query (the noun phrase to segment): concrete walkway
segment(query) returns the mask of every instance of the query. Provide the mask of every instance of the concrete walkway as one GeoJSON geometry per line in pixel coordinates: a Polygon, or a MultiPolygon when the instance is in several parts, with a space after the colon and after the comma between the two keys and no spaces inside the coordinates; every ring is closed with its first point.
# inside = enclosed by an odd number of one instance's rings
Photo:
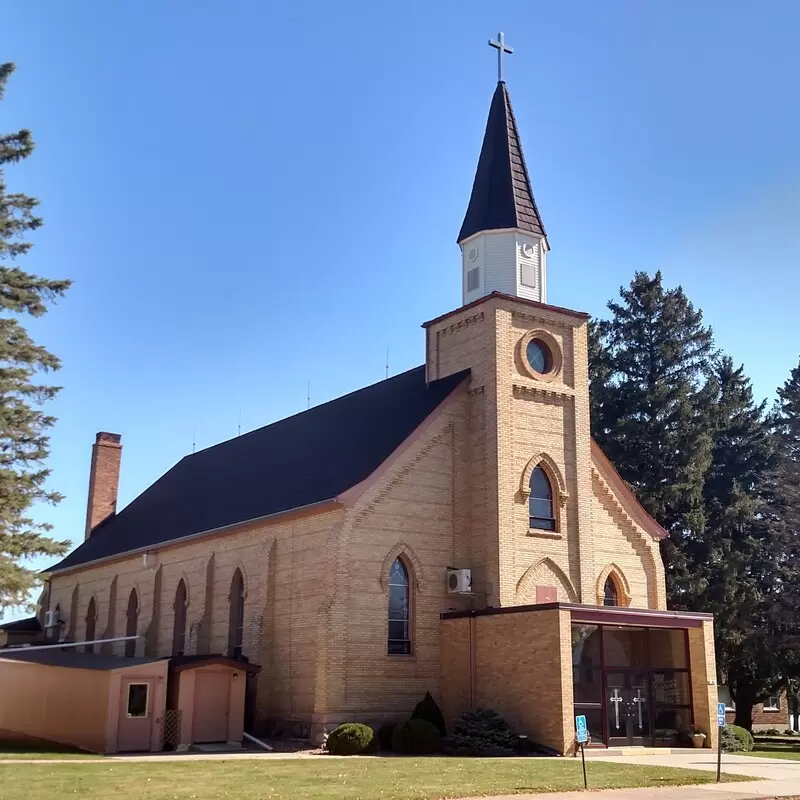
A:
{"type": "MultiPolygon", "coordinates": [[[[699,785],[695,786],[600,790],[590,792],[590,800],[773,800],[777,798],[800,798],[800,761],[723,754],[723,772],[757,778],[756,781],[699,785]]],[[[716,754],[706,751],[666,755],[618,756],[597,755],[587,755],[587,762],[601,760],[605,763],[636,764],[716,771],[716,754]]],[[[581,790],[570,792],[496,796],[491,800],[587,800],[587,794],[581,790]]],[[[463,800],[478,800],[478,798],[466,798],[463,800]]]]}

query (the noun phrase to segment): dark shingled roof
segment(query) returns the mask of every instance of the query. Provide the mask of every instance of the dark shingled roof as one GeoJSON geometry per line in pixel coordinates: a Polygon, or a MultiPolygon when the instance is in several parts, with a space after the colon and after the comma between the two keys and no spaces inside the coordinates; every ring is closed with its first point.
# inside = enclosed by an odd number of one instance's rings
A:
{"type": "Polygon", "coordinates": [[[516,228],[546,237],[546,232],[535,201],[506,84],[501,81],[497,86],[492,100],[476,174],[468,207],[457,241],[460,242],[476,233],[486,230],[516,228]]]}
{"type": "Polygon", "coordinates": [[[423,365],[407,372],[184,458],[125,508],[99,525],[88,539],[48,572],[72,567],[131,551],[154,546],[195,534],[332,499],[365,479],[411,434],[468,375],[467,370],[427,384],[423,365]]]}
{"type": "Polygon", "coordinates": [[[162,660],[164,657],[126,657],[78,652],[75,648],[55,649],[18,648],[0,651],[0,659],[4,659],[49,666],[106,671],[147,664],[162,660]]]}
{"type": "Polygon", "coordinates": [[[41,624],[36,616],[0,624],[0,630],[3,630],[7,632],[29,633],[40,632],[41,630],[41,624]]]}

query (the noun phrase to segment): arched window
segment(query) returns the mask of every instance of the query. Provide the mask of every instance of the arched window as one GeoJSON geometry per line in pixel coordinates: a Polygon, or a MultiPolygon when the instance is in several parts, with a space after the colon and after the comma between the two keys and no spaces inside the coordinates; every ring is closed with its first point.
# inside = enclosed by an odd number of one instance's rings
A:
{"type": "MultiPolygon", "coordinates": [[[[138,618],[139,612],[138,597],[135,589],[132,589],[129,598],[126,615],[126,631],[125,635],[128,637],[137,635],[138,631],[138,618]]],[[[124,653],[126,657],[134,657],[136,654],[136,649],[137,639],[129,639],[125,641],[125,648],[124,653]]]]}
{"type": "Polygon", "coordinates": [[[62,622],[62,617],[60,604],[56,604],[53,615],[54,621],[54,625],[50,628],[46,630],[45,638],[54,641],[59,641],[62,622]]]}
{"type": "Polygon", "coordinates": [[[186,625],[186,614],[187,594],[185,582],[181,579],[176,590],[174,605],[174,622],[173,633],[172,654],[177,656],[184,655],[185,647],[186,625]]]}
{"type": "Polygon", "coordinates": [[[237,568],[232,579],[229,600],[230,605],[229,616],[229,656],[236,658],[242,656],[244,617],[244,583],[241,571],[237,568]]]}
{"type": "Polygon", "coordinates": [[[397,558],[393,563],[390,570],[388,589],[389,593],[388,614],[388,654],[393,655],[411,655],[410,618],[410,588],[409,571],[401,558],[397,558]]]}
{"type": "Polygon", "coordinates": [[[541,467],[536,467],[531,474],[530,485],[529,514],[529,528],[542,530],[555,531],[556,523],[554,512],[552,487],[547,475],[541,467]]]}
{"type": "MultiPolygon", "coordinates": [[[[95,639],[96,631],[96,603],[93,596],[89,602],[85,622],[85,641],[91,642],[95,639]]],[[[94,653],[95,648],[93,643],[85,645],[85,652],[90,653],[94,653]]]]}
{"type": "Polygon", "coordinates": [[[616,582],[610,574],[604,583],[604,595],[603,604],[606,606],[618,606],[618,594],[616,582]]]}

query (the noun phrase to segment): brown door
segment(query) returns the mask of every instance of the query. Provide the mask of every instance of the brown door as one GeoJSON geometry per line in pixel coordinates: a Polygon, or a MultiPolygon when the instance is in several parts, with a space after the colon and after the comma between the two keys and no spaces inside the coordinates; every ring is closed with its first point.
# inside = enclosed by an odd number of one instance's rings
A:
{"type": "Polygon", "coordinates": [[[228,723],[230,688],[230,676],[229,672],[206,671],[198,670],[195,677],[195,691],[193,721],[193,734],[192,739],[194,743],[226,742],[228,735],[228,723]]]}
{"type": "Polygon", "coordinates": [[[120,711],[118,727],[118,743],[117,748],[120,752],[143,751],[150,751],[151,747],[152,722],[153,716],[152,701],[153,685],[152,681],[138,679],[123,679],[121,688],[120,711]]]}
{"type": "Polygon", "coordinates": [[[637,670],[613,671],[605,673],[605,700],[607,727],[607,742],[609,746],[640,745],[648,745],[652,743],[650,728],[649,697],[649,684],[647,672],[637,670]]]}

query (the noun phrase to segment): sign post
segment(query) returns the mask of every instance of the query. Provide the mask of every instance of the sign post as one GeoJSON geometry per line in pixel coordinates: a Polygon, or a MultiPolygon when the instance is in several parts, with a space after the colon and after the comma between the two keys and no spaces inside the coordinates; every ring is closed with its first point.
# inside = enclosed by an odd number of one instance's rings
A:
{"type": "Polygon", "coordinates": [[[576,731],[576,741],[579,743],[581,751],[584,785],[584,789],[588,789],[588,786],[586,770],[584,746],[588,738],[588,729],[585,715],[579,715],[575,717],[576,731]]]}
{"type": "Polygon", "coordinates": [[[721,733],[726,724],[726,707],[725,703],[718,703],[717,708],[718,741],[717,778],[717,783],[721,782],[721,756],[722,750],[721,733]]]}

